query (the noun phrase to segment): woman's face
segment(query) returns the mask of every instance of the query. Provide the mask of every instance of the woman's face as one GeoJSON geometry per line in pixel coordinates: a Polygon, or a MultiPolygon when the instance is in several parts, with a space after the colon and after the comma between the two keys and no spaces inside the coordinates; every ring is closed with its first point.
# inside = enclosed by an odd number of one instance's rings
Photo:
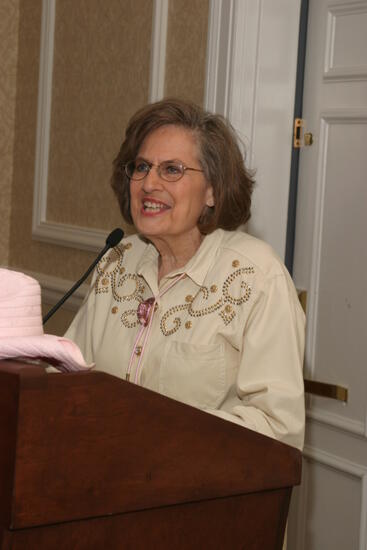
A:
{"type": "Polygon", "coordinates": [[[213,206],[213,193],[211,185],[206,180],[203,172],[187,170],[180,180],[173,182],[164,181],[158,174],[156,166],[165,161],[178,161],[187,167],[201,169],[196,141],[193,134],[189,131],[177,126],[168,125],[155,130],[146,137],[139,150],[137,158],[154,164],[147,176],[139,181],[130,180],[131,213],[135,226],[140,233],[153,241],[158,238],[168,240],[172,246],[177,245],[186,239],[191,239],[198,236],[199,232],[197,224],[201,214],[206,206],[213,206]]]}

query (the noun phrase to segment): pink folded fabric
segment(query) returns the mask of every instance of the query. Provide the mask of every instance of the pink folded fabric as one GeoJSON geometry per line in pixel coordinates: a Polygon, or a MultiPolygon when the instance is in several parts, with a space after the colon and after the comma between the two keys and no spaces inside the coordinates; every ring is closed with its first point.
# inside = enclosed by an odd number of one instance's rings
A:
{"type": "Polygon", "coordinates": [[[41,291],[39,283],[33,278],[22,273],[0,268],[0,359],[20,358],[25,359],[41,359],[51,364],[63,372],[91,369],[95,365],[87,365],[79,348],[75,343],[68,339],[52,335],[44,334],[43,330],[41,310],[41,291]]]}

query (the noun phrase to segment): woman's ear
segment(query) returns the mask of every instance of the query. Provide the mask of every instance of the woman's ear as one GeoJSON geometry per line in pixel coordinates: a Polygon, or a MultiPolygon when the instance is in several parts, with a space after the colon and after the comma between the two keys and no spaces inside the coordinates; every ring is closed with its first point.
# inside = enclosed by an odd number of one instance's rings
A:
{"type": "Polygon", "coordinates": [[[209,185],[206,191],[206,206],[211,207],[212,207],[215,205],[214,194],[213,189],[211,185],[209,185]]]}

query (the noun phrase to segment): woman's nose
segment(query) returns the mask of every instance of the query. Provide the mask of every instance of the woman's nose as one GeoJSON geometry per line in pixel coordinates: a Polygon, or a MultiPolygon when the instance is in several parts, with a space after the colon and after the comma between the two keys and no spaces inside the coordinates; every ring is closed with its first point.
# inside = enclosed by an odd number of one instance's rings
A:
{"type": "Polygon", "coordinates": [[[147,192],[151,192],[153,190],[162,188],[162,181],[158,173],[158,169],[156,166],[152,166],[148,173],[143,180],[143,190],[147,192]]]}

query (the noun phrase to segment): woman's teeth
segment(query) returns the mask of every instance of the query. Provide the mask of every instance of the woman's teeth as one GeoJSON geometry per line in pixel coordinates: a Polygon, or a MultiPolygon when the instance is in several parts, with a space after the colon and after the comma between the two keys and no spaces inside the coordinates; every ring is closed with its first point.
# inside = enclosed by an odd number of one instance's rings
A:
{"type": "Polygon", "coordinates": [[[160,203],[154,203],[149,201],[145,201],[143,204],[143,207],[145,211],[152,212],[156,212],[163,209],[167,208],[164,204],[160,203]]]}

